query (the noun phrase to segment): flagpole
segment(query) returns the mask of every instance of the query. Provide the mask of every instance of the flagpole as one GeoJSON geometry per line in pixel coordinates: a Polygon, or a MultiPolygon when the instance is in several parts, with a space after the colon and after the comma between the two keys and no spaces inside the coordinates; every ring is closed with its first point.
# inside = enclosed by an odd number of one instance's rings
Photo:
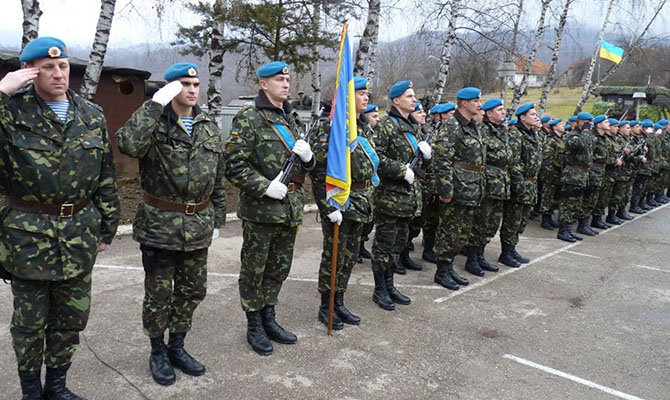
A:
{"type": "Polygon", "coordinates": [[[328,321],[328,335],[332,335],[333,314],[334,310],[334,300],[336,280],[337,268],[338,251],[339,237],[339,223],[334,223],[333,243],[331,263],[330,295],[329,298],[328,321]]]}

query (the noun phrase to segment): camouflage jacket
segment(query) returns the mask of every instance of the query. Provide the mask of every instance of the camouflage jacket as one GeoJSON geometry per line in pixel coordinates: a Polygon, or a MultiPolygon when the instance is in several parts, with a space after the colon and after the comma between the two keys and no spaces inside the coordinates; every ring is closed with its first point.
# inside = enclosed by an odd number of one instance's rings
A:
{"type": "MultiPolygon", "coordinates": [[[[372,181],[374,173],[374,166],[361,144],[358,144],[351,153],[350,159],[352,183],[370,185],[364,188],[352,189],[350,193],[350,206],[343,214],[344,219],[360,222],[365,222],[369,220],[372,213],[372,181]]],[[[312,185],[313,194],[323,218],[336,210],[326,199],[326,175],[329,129],[326,125],[315,139],[312,148],[317,161],[316,165],[310,174],[312,185]]],[[[357,136],[366,138],[374,149],[372,138],[372,130],[364,116],[357,120],[357,136]]]]}
{"type": "Polygon", "coordinates": [[[609,149],[609,145],[606,134],[601,135],[594,129],[591,134],[591,145],[593,156],[593,162],[590,171],[590,184],[594,184],[598,186],[602,184],[602,180],[605,174],[605,169],[610,159],[609,149]]]}
{"type": "Polygon", "coordinates": [[[510,198],[510,180],[509,169],[514,157],[506,128],[503,124],[497,125],[485,118],[480,130],[482,141],[485,146],[486,162],[486,185],[485,196],[492,199],[501,200],[506,200],[510,198]]]}
{"type": "Polygon", "coordinates": [[[605,164],[606,168],[605,173],[605,179],[611,182],[615,181],[617,177],[621,170],[621,168],[617,166],[617,162],[620,153],[619,144],[615,136],[605,134],[605,140],[608,146],[608,155],[607,160],[605,164]]]}
{"type": "Polygon", "coordinates": [[[539,175],[539,179],[550,184],[555,184],[559,182],[561,171],[561,162],[565,148],[563,137],[551,131],[546,137],[543,148],[543,158],[541,170],[539,175]]]}
{"type": "Polygon", "coordinates": [[[70,89],[67,94],[70,105],[65,124],[31,88],[8,96],[0,92],[0,193],[29,202],[47,204],[77,203],[88,198],[92,202],[70,218],[22,211],[4,206],[0,212],[0,264],[13,275],[27,280],[59,280],[68,279],[91,271],[97,254],[98,242],[111,243],[116,231],[119,219],[120,203],[116,182],[115,168],[103,112],[98,106],[85,100],[70,89]]]}
{"type": "Polygon", "coordinates": [[[656,151],[654,139],[651,137],[654,135],[648,135],[644,133],[639,133],[636,137],[637,144],[641,144],[644,143],[648,150],[645,154],[643,150],[644,157],[647,159],[647,163],[642,163],[640,160],[639,165],[638,174],[645,176],[649,176],[653,175],[654,171],[654,163],[656,155],[656,151]]]}
{"type": "MultiPolygon", "coordinates": [[[[292,154],[275,130],[274,124],[283,125],[292,135],[295,140],[299,139],[302,129],[297,113],[293,111],[289,103],[285,101],[282,109],[274,107],[263,92],[260,90],[254,105],[243,107],[234,118],[230,135],[226,141],[225,149],[227,154],[226,175],[231,183],[240,189],[237,215],[243,220],[258,223],[287,224],[291,226],[301,225],[303,216],[304,196],[302,185],[288,192],[284,199],[277,200],[264,195],[271,181],[281,172],[284,163],[292,154]]],[[[307,163],[302,163],[291,179],[295,182],[303,183],[307,172],[314,168],[316,161],[314,157],[307,163]]]]}
{"type": "MultiPolygon", "coordinates": [[[[422,195],[419,180],[415,179],[414,183],[410,186],[404,179],[407,164],[415,153],[404,132],[412,132],[417,142],[424,140],[413,119],[403,118],[393,106],[387,115],[382,117],[375,127],[375,148],[380,160],[378,172],[380,183],[374,191],[375,212],[380,212],[384,214],[399,217],[411,217],[420,215],[422,204],[422,195]]],[[[423,166],[425,168],[430,162],[423,166]]]]}
{"type": "Polygon", "coordinates": [[[225,161],[220,132],[215,122],[198,108],[194,108],[194,119],[190,136],[170,105],[163,107],[158,103],[150,100],[144,103],[116,133],[117,143],[120,151],[139,160],[141,186],[144,192],[160,199],[183,204],[199,203],[210,197],[212,205],[193,215],[156,208],[142,201],[138,204],[133,225],[133,238],[140,243],[153,247],[179,251],[192,251],[208,247],[211,243],[212,230],[225,225],[226,205],[225,180],[225,161]]]}
{"type": "Polygon", "coordinates": [[[484,196],[486,181],[485,169],[486,161],[486,146],[483,141],[478,128],[474,120],[467,121],[458,110],[443,126],[433,152],[434,156],[435,188],[436,194],[441,197],[450,198],[457,204],[472,206],[478,206],[484,196]]]}
{"type": "Polygon", "coordinates": [[[663,157],[664,161],[662,167],[664,169],[670,169],[670,132],[666,133],[665,129],[662,134],[660,136],[660,140],[663,144],[663,157]]]}
{"type": "Polygon", "coordinates": [[[615,155],[618,159],[620,157],[623,162],[623,166],[619,167],[618,172],[616,176],[616,180],[621,181],[627,181],[631,178],[634,168],[634,160],[632,154],[625,154],[624,149],[627,148],[631,151],[633,150],[632,141],[628,140],[632,140],[630,135],[626,137],[621,134],[617,134],[613,139],[615,152],[615,155]]]}
{"type": "Polygon", "coordinates": [[[591,143],[590,132],[587,130],[581,130],[575,129],[565,136],[565,150],[563,158],[563,167],[561,173],[561,184],[569,185],[585,188],[589,185],[589,170],[593,162],[593,156],[591,148],[591,143]]]}
{"type": "Polygon", "coordinates": [[[511,198],[516,202],[528,205],[533,204],[537,197],[537,179],[542,163],[542,146],[535,130],[526,128],[523,124],[519,124],[517,127],[511,130],[510,141],[514,157],[510,168],[511,186],[511,198]]]}

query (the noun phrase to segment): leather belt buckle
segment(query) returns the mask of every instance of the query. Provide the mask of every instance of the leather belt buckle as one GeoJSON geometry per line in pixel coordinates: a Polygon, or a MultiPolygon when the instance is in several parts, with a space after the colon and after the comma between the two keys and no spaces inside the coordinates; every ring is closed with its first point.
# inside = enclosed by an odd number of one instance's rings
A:
{"type": "Polygon", "coordinates": [[[370,180],[366,180],[368,181],[365,181],[364,186],[365,189],[368,189],[371,185],[372,184],[370,180]]]}
{"type": "Polygon", "coordinates": [[[297,186],[294,182],[290,182],[287,186],[287,192],[292,193],[293,191],[294,193],[297,188],[297,186]]]}
{"type": "Polygon", "coordinates": [[[478,172],[481,173],[485,173],[485,166],[478,166],[478,172]]]}
{"type": "Polygon", "coordinates": [[[193,215],[196,213],[196,209],[197,205],[196,203],[186,203],[185,209],[184,212],[185,215],[193,215]]]}
{"type": "Polygon", "coordinates": [[[73,216],[74,212],[74,204],[70,203],[66,203],[68,204],[62,204],[60,208],[60,214],[59,212],[60,217],[65,218],[70,218],[73,216]]]}

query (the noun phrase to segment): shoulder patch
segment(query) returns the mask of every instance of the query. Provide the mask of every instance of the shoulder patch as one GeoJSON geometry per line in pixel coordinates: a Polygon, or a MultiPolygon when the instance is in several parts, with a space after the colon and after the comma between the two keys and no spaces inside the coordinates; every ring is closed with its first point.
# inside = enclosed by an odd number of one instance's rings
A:
{"type": "Polygon", "coordinates": [[[230,133],[230,135],[234,135],[235,136],[239,134],[239,129],[235,128],[237,129],[232,129],[230,133]]]}

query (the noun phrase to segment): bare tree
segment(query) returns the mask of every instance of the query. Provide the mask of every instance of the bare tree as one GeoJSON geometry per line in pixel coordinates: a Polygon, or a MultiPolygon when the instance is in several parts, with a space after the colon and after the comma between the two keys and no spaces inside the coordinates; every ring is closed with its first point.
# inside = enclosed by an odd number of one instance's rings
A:
{"type": "Polygon", "coordinates": [[[21,50],[32,40],[38,37],[39,27],[39,20],[43,12],[40,8],[38,0],[21,0],[23,15],[23,22],[22,26],[23,30],[21,50]]]}
{"type": "Polygon", "coordinates": [[[524,0],[519,0],[517,7],[517,11],[513,27],[511,45],[508,51],[507,50],[505,61],[512,61],[512,57],[514,57],[516,53],[516,48],[517,44],[519,27],[523,10],[523,6],[524,0]]]}
{"type": "MultiPolygon", "coordinates": [[[[311,72],[312,81],[311,85],[312,89],[312,116],[316,116],[320,108],[321,98],[321,82],[320,61],[317,57],[312,63],[311,72]]],[[[321,0],[314,0],[312,20],[313,32],[314,35],[318,35],[321,21],[321,0]]],[[[319,49],[317,44],[315,42],[312,46],[312,52],[318,53],[319,49]]]]}
{"type": "Polygon", "coordinates": [[[366,70],[366,63],[368,66],[367,70],[374,69],[371,62],[373,51],[376,53],[376,47],[378,39],[381,4],[381,0],[368,0],[368,5],[367,22],[356,53],[354,68],[354,74],[359,76],[364,74],[366,70]]]}
{"type": "Polygon", "coordinates": [[[114,13],[116,0],[102,0],[100,13],[96,29],[96,32],[88,63],[81,83],[80,93],[83,97],[91,101],[94,99],[102,70],[110,34],[114,13]]]}
{"type": "Polygon", "coordinates": [[[449,10],[448,25],[441,53],[440,64],[437,81],[432,93],[432,103],[437,104],[440,102],[446,83],[449,74],[452,48],[456,35],[456,22],[458,15],[461,0],[451,0],[451,6],[449,10]]]}
{"type": "Polygon", "coordinates": [[[208,111],[214,118],[218,118],[221,112],[223,106],[222,91],[222,77],[225,67],[224,60],[224,56],[227,50],[225,42],[225,24],[224,20],[226,7],[225,0],[216,0],[213,6],[215,15],[219,17],[212,20],[212,26],[210,34],[210,47],[208,53],[209,60],[208,65],[209,79],[207,93],[207,99],[208,111]]]}

